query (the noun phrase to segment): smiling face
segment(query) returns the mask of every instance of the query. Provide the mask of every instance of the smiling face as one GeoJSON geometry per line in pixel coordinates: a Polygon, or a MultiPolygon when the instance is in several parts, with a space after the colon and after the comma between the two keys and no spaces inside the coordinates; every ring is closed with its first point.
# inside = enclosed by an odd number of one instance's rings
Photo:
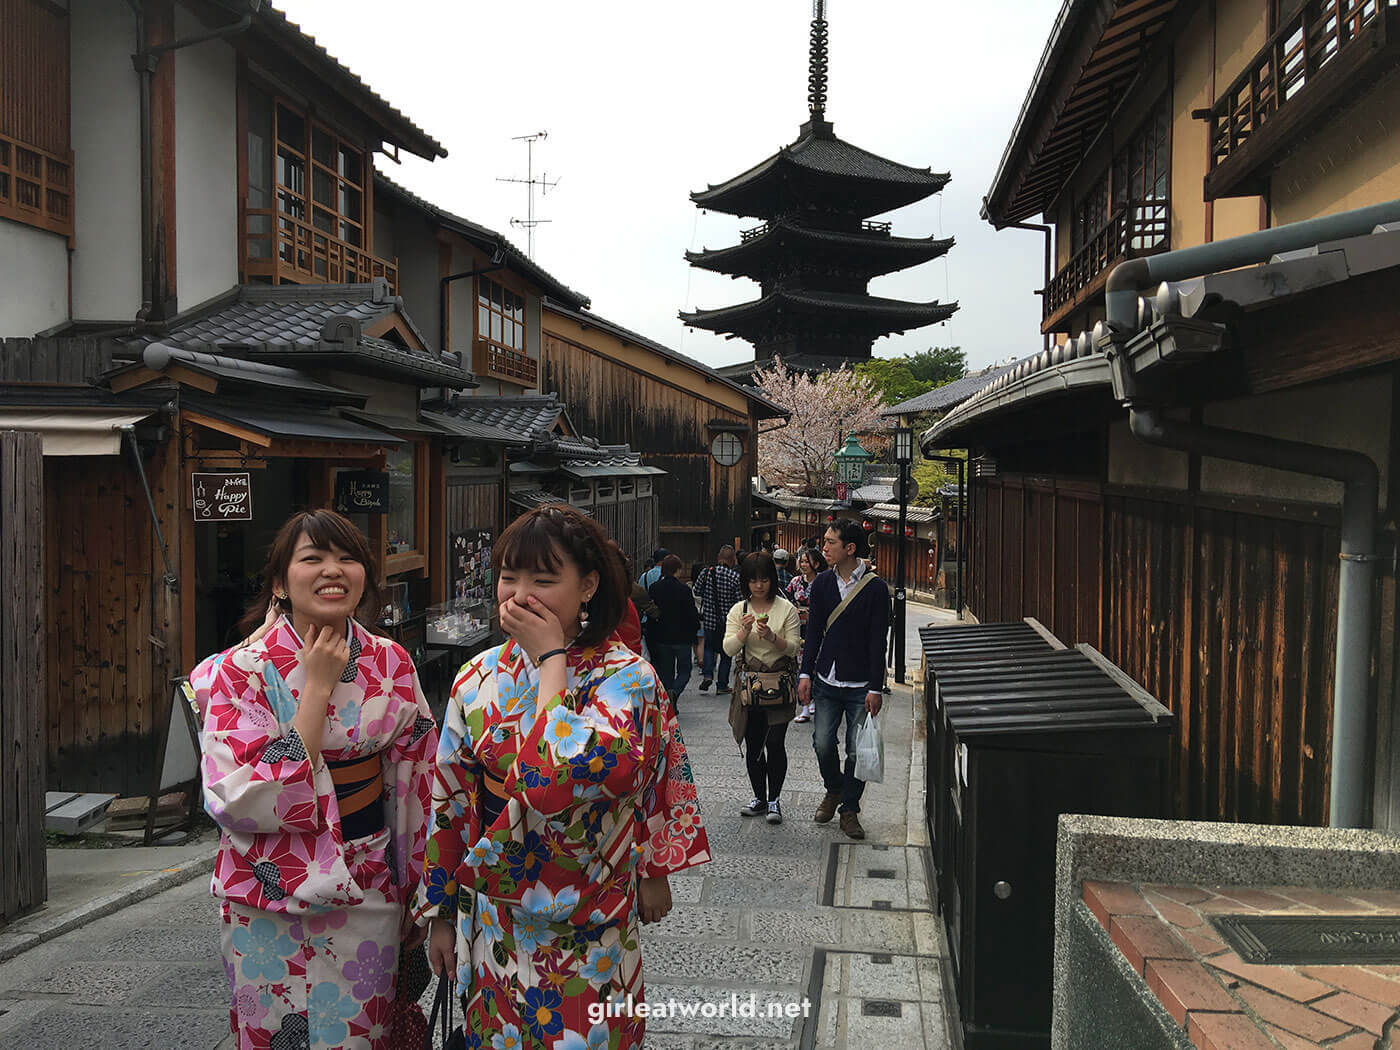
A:
{"type": "Polygon", "coordinates": [[[497,581],[497,600],[500,605],[513,598],[517,605],[526,606],[531,595],[552,612],[564,628],[567,642],[578,623],[579,611],[583,603],[591,599],[598,586],[599,574],[595,571],[580,575],[578,566],[556,546],[552,560],[556,567],[552,569],[547,561],[535,567],[501,565],[497,581]]]}
{"type": "Polygon", "coordinates": [[[294,615],[316,624],[338,624],[355,613],[364,595],[366,571],[365,566],[346,551],[334,544],[321,548],[303,532],[297,540],[283,585],[289,596],[294,615]]]}

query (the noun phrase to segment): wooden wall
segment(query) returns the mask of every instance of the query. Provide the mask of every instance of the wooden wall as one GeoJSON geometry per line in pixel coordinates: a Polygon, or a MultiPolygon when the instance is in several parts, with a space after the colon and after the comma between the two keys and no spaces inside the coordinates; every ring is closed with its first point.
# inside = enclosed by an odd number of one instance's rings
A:
{"type": "Polygon", "coordinates": [[[502,481],[463,481],[449,478],[446,489],[446,527],[448,535],[469,529],[491,529],[498,537],[501,530],[502,481]]]}
{"type": "Polygon", "coordinates": [[[661,544],[658,530],[659,500],[656,495],[596,504],[590,509],[593,515],[606,529],[632,561],[634,578],[640,575],[651,552],[661,544]]]}
{"type": "Polygon", "coordinates": [[[718,545],[750,534],[749,479],[752,473],[754,434],[741,435],[747,453],[734,467],[726,468],[715,462],[708,451],[714,435],[705,425],[716,418],[748,427],[753,421],[745,414],[616,361],[547,331],[542,339],[540,392],[557,394],[580,431],[609,444],[627,444],[642,455],[645,463],[669,472],[654,479],[661,513],[659,528],[664,540],[668,525],[706,528],[705,560],[711,559],[718,545]]]}
{"type": "MultiPolygon", "coordinates": [[[[173,675],[181,673],[176,599],[163,584],[164,566],[141,485],[124,450],[122,457],[50,457],[45,460],[45,527],[48,642],[47,703],[48,786],[50,790],[107,791],[127,795],[148,793],[154,770],[156,741],[168,715],[173,675]]],[[[177,519],[179,500],[177,451],[173,441],[146,459],[146,469],[175,567],[180,565],[177,519]]]]}
{"type": "Polygon", "coordinates": [[[0,843],[0,925],[42,904],[48,895],[45,847],[45,727],[42,707],[35,693],[45,679],[43,522],[42,517],[43,462],[40,435],[10,431],[0,435],[0,575],[6,582],[0,601],[0,843]]]}
{"type": "MultiPolygon", "coordinates": [[[[998,622],[1034,615],[1067,644],[1091,643],[1174,712],[1179,720],[1173,778],[1178,818],[1321,825],[1327,816],[1337,574],[1338,535],[1322,512],[1301,511],[1292,519],[1256,503],[1252,512],[1198,496],[1194,500],[1085,482],[1007,476],[973,481],[971,609],[982,622],[998,622]]],[[[1389,683],[1394,689],[1397,660],[1390,656],[1389,683]]],[[[1387,652],[1395,652],[1394,631],[1387,631],[1387,652]]]]}
{"type": "Polygon", "coordinates": [[[69,16],[55,6],[34,0],[0,0],[0,24],[5,28],[0,37],[0,134],[64,158],[68,153],[70,140],[69,16]]]}

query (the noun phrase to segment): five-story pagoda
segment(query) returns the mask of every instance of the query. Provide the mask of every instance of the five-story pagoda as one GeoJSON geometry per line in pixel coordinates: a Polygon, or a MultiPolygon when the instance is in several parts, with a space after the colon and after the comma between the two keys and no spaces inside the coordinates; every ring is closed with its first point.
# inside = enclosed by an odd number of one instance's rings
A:
{"type": "Polygon", "coordinates": [[[735,178],[690,196],[699,207],[765,221],[742,233],[739,245],[685,254],[691,265],[760,283],[760,298],[733,306],[679,314],[686,324],[751,341],[756,360],[719,369],[728,376],[746,376],[778,354],[790,368],[813,372],[870,358],[874,339],[946,320],[957,308],[957,303],[911,302],[873,296],[866,291],[869,280],[942,256],[954,243],[952,239],[894,237],[889,222],[872,222],[869,218],[918,201],[942,190],[951,176],[896,163],[842,141],[825,118],[827,59],[825,0],[815,0],[811,34],[808,102],[810,114],[796,141],[735,178]]]}

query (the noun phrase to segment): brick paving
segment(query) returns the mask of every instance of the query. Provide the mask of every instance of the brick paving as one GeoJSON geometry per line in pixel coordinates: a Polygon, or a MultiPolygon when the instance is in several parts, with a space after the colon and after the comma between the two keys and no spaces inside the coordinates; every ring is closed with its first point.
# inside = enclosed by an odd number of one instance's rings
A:
{"type": "Polygon", "coordinates": [[[1317,1050],[1373,1050],[1391,1019],[1400,1017],[1400,966],[1309,966],[1263,965],[1246,962],[1216,934],[1207,917],[1222,914],[1400,916],[1400,890],[1329,891],[1286,887],[1258,888],[1136,885],[1086,881],[1082,888],[1084,902],[1152,992],[1200,1050],[1317,1050]]]}

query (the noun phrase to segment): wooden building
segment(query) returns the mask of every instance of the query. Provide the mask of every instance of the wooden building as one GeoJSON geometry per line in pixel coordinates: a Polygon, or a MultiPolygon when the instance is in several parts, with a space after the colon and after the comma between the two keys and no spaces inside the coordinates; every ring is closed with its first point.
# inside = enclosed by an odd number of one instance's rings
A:
{"type": "Polygon", "coordinates": [[[660,543],[687,563],[710,560],[721,544],[745,545],[750,527],[750,480],[756,473],[756,444],[760,427],[779,425],[788,413],[754,389],[726,378],[707,366],[588,311],[547,298],[544,305],[540,390],[558,396],[581,431],[608,445],[625,445],[666,474],[655,477],[660,515],[657,525],[660,543]]]}
{"type": "Polygon", "coordinates": [[[1400,235],[1381,224],[1400,221],[1400,143],[1378,116],[1400,107],[1400,8],[1390,3],[1153,0],[1147,3],[1066,1],[986,201],[985,217],[1000,227],[1041,215],[1054,231],[1058,269],[1047,286],[1042,327],[1057,343],[994,380],[949,413],[921,438],[925,449],[967,447],[972,459],[971,610],[985,622],[1037,616],[1066,643],[1089,642],[1172,709],[1179,725],[1173,787],[1180,817],[1279,823],[1359,823],[1400,831],[1400,646],[1393,550],[1400,352],[1393,305],[1400,288],[1400,235]],[[1342,618],[1338,592],[1341,572],[1375,574],[1366,591],[1374,615],[1342,618]],[[1370,551],[1343,547],[1339,529],[1356,509],[1382,526],[1370,551]],[[1363,676],[1337,688],[1338,632],[1356,635],[1370,631],[1345,652],[1363,676]],[[1344,484],[1316,473],[1348,462],[1363,480],[1344,484]],[[1225,239],[1264,230],[1283,248],[1225,239]],[[1191,271],[1176,249],[1212,246],[1191,271]],[[1340,215],[1314,235],[1289,224],[1340,215]],[[1379,494],[1361,495],[1367,473],[1379,477],[1379,494]]]}

